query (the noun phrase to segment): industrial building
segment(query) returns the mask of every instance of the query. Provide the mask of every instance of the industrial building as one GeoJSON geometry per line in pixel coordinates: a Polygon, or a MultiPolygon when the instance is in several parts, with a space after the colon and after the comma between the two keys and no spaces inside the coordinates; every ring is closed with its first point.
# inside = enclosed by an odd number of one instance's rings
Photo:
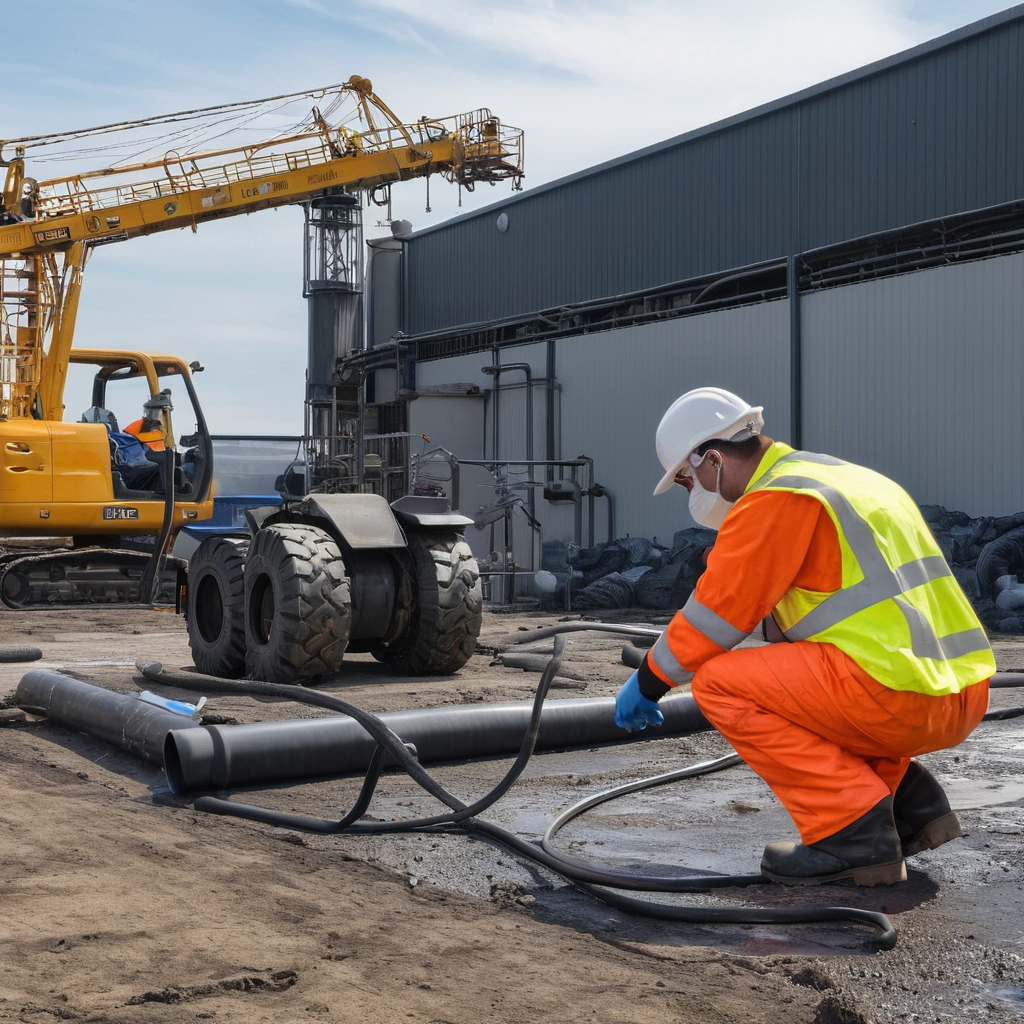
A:
{"type": "Polygon", "coordinates": [[[779,440],[866,464],[900,481],[917,500],[982,517],[1024,510],[1021,440],[1024,430],[1024,9],[1022,5],[822,84],[512,197],[438,226],[369,244],[367,399],[377,430],[427,435],[415,448],[417,488],[441,489],[483,528],[469,534],[479,559],[513,548],[516,565],[537,569],[541,542],[557,540],[585,546],[614,537],[645,537],[670,546],[674,532],[692,526],[683,493],[655,499],[651,493],[662,472],[652,445],[657,422],[674,397],[695,385],[719,384],[765,407],[766,433],[779,440]]]}

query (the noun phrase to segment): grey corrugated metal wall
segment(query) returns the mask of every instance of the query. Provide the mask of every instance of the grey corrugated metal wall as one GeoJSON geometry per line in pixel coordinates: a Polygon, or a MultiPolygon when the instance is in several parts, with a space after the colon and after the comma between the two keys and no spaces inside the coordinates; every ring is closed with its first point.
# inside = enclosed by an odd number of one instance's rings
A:
{"type": "Polygon", "coordinates": [[[920,503],[936,503],[977,516],[1010,514],[1024,509],[1024,254],[920,272],[827,291],[802,298],[801,315],[804,333],[803,445],[877,468],[901,482],[920,503]]]}
{"type": "MultiPolygon", "coordinates": [[[[919,503],[934,503],[975,515],[1001,515],[1024,510],[1024,475],[1020,471],[1024,416],[1024,254],[1015,254],[817,292],[801,299],[803,338],[803,446],[869,465],[897,479],[919,503]]],[[[652,445],[657,422],[671,401],[688,388],[713,382],[765,407],[766,433],[778,440],[790,441],[789,303],[776,301],[557,341],[555,358],[560,402],[557,458],[593,457],[596,479],[615,496],[616,536],[644,536],[669,544],[675,531],[692,526],[682,490],[656,499],[650,493],[662,473],[652,445]]],[[[464,431],[457,413],[470,400],[449,398],[413,401],[410,428],[443,437],[445,446],[464,458],[491,458],[490,436],[482,406],[471,430],[464,431]]],[[[471,381],[486,389],[492,383],[479,369],[491,361],[490,352],[420,363],[417,372],[423,385],[471,381]]],[[[502,397],[501,458],[525,458],[524,392],[520,389],[502,397]]],[[[571,540],[574,523],[566,508],[551,506],[538,496],[536,505],[545,540],[571,540]]],[[[464,478],[462,510],[471,515],[494,499],[489,475],[477,470],[464,478]]],[[[501,350],[502,362],[529,362],[539,382],[547,370],[544,344],[501,350]]],[[[544,435],[542,383],[535,383],[534,420],[538,452],[544,435]]],[[[596,540],[607,539],[606,503],[597,502],[596,540]]],[[[529,531],[517,533],[517,557],[525,563],[529,531]]],[[[490,538],[473,532],[474,550],[483,555],[490,538]]]]}
{"type": "Polygon", "coordinates": [[[474,323],[711,274],[946,215],[987,207],[1024,197],[1024,70],[1024,5],[903,54],[748,113],[601,166],[412,237],[408,243],[404,330],[410,334],[474,323]],[[508,231],[496,230],[498,212],[508,214],[508,231]]]}
{"type": "Polygon", "coordinates": [[[744,395],[753,404],[764,404],[769,422],[778,439],[789,439],[789,330],[787,303],[773,302],[559,341],[557,348],[557,369],[562,388],[562,446],[567,455],[585,454],[595,459],[596,479],[612,491],[616,503],[617,535],[655,537],[670,545],[674,532],[694,525],[687,513],[684,491],[656,498],[651,493],[664,472],[654,452],[653,437],[664,410],[685,390],[712,383],[744,395]]]}

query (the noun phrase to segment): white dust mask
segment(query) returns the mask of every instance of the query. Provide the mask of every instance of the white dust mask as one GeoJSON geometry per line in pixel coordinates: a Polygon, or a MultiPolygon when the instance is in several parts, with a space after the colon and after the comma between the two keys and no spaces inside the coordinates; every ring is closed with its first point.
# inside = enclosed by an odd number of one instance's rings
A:
{"type": "Polygon", "coordinates": [[[698,524],[717,531],[735,502],[726,501],[720,494],[720,487],[721,465],[719,465],[716,481],[716,487],[714,492],[705,490],[698,479],[695,470],[691,473],[693,485],[688,497],[688,505],[691,516],[698,524]]]}

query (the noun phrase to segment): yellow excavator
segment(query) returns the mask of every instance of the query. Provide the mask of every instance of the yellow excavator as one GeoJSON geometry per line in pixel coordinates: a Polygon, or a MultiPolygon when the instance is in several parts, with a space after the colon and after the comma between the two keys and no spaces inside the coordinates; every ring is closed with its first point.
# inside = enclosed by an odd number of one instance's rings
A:
{"type": "MultiPolygon", "coordinates": [[[[522,175],[522,131],[502,125],[488,110],[403,124],[375,94],[369,81],[355,75],[342,84],[266,99],[192,110],[78,131],[0,141],[0,169],[5,168],[0,234],[0,539],[20,538],[0,556],[0,600],[13,609],[87,603],[153,603],[175,533],[212,515],[212,445],[191,378],[198,365],[178,356],[73,348],[74,325],[86,262],[101,245],[326,196],[375,190],[403,180],[435,174],[470,190],[475,183],[508,180],[518,189],[522,175]],[[72,156],[114,155],[107,166],[59,177],[34,178],[29,160],[72,149],[72,156]],[[70,364],[85,364],[92,375],[91,404],[77,421],[65,419],[64,390],[70,364]],[[126,381],[143,390],[143,408],[136,424],[116,423],[107,395],[126,381]],[[33,549],[25,538],[73,538],[71,547],[33,549]],[[172,415],[187,404],[188,430],[177,440],[172,415]],[[172,146],[142,160],[136,154],[169,138],[172,146]],[[148,551],[136,550],[125,538],[155,538],[148,551]],[[269,115],[273,130],[250,141],[269,115]]],[[[387,512],[395,527],[358,537],[370,495],[330,495],[331,509],[292,506],[264,525],[313,523],[313,529],[333,529],[352,566],[377,546],[407,547],[404,528],[459,529],[462,520],[437,512],[387,512]],[[334,499],[350,499],[344,510],[334,499]]],[[[226,594],[208,597],[206,668],[238,670],[239,615],[226,594]],[[232,630],[233,664],[225,666],[217,637],[227,621],[232,630]]],[[[394,641],[411,609],[401,567],[393,584],[371,586],[376,623],[364,643],[394,641]]],[[[273,591],[263,579],[254,629],[269,644],[273,591]]],[[[190,604],[190,636],[198,613],[190,604]]],[[[361,589],[354,577],[348,591],[361,589]]]]}

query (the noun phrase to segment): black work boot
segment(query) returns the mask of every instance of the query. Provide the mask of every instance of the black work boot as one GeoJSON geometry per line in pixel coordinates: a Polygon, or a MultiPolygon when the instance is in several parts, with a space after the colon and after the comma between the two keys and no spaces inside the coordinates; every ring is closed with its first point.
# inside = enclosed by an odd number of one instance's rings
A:
{"type": "Polygon", "coordinates": [[[905,881],[907,876],[899,837],[893,819],[892,798],[887,796],[869,811],[841,830],[814,844],[806,845],[789,842],[774,842],[766,845],[761,864],[761,873],[774,881],[790,885],[816,885],[833,882],[847,881],[860,886],[872,886],[905,881]]]}
{"type": "Polygon", "coordinates": [[[918,761],[912,760],[893,798],[893,813],[904,856],[935,848],[953,839],[963,835],[959,821],[939,783],[918,761]]]}

